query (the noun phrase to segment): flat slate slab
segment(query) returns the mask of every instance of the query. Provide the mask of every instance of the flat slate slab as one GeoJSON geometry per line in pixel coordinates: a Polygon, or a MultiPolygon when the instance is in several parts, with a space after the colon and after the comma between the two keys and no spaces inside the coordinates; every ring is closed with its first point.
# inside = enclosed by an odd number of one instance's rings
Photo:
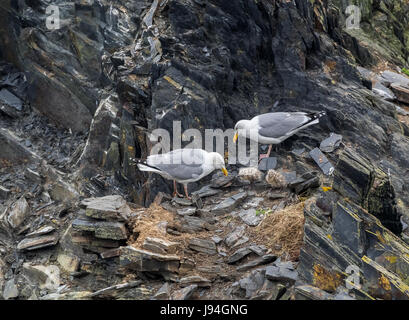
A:
{"type": "Polygon", "coordinates": [[[56,235],[50,235],[48,236],[44,236],[32,238],[26,238],[19,242],[17,246],[17,249],[22,251],[23,250],[27,250],[29,251],[47,247],[52,246],[57,244],[58,240],[58,236],[56,235]]]}
{"type": "Polygon", "coordinates": [[[98,198],[89,198],[82,201],[80,205],[86,206],[86,215],[93,218],[97,219],[108,220],[115,220],[126,221],[131,211],[123,197],[118,195],[111,195],[107,196],[98,198]]]}
{"type": "Polygon", "coordinates": [[[319,148],[316,148],[311,151],[310,150],[310,155],[320,168],[322,170],[325,175],[330,175],[332,174],[334,170],[334,166],[330,163],[326,156],[321,152],[319,148]]]}
{"type": "Polygon", "coordinates": [[[166,255],[160,254],[145,250],[135,248],[130,246],[120,247],[120,265],[137,271],[148,272],[163,272],[178,273],[180,261],[180,257],[175,255],[166,255]]]}
{"type": "Polygon", "coordinates": [[[275,169],[277,166],[277,158],[275,157],[270,157],[268,158],[263,158],[260,162],[258,168],[261,171],[267,171],[271,169],[275,169]]]}
{"type": "Polygon", "coordinates": [[[328,152],[326,153],[332,152],[337,148],[338,148],[342,141],[342,135],[341,135],[334,133],[330,133],[330,136],[322,141],[319,148],[323,152],[328,152]]]}
{"type": "Polygon", "coordinates": [[[211,255],[213,255],[217,253],[216,246],[215,242],[211,240],[192,238],[189,243],[189,248],[193,250],[211,255]]]}
{"type": "Polygon", "coordinates": [[[128,235],[125,225],[123,223],[117,222],[102,221],[94,220],[96,221],[81,219],[83,218],[79,218],[72,221],[72,226],[74,230],[83,231],[89,231],[94,233],[95,237],[104,239],[121,240],[126,240],[128,235]]]}

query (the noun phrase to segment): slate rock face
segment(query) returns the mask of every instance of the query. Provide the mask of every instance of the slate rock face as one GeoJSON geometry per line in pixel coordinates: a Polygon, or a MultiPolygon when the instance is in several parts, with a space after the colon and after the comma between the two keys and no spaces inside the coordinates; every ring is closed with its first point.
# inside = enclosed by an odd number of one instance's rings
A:
{"type": "MultiPolygon", "coordinates": [[[[89,138],[81,159],[81,165],[108,165],[108,170],[119,170],[131,183],[126,185],[135,202],[148,205],[159,191],[169,191],[170,183],[152,176],[144,188],[140,182],[149,178],[136,170],[128,158],[145,158],[149,152],[145,131],[160,127],[172,132],[172,121],[182,119],[182,130],[189,128],[232,128],[238,120],[251,118],[257,114],[274,111],[294,111],[292,106],[299,106],[298,111],[327,111],[328,120],[306,130],[305,134],[321,141],[328,133],[322,129],[342,134],[346,142],[353,141],[362,146],[369,157],[375,159],[387,149],[385,130],[401,131],[395,118],[380,116],[385,108],[379,99],[367,96],[357,69],[353,66],[354,62],[343,50],[333,50],[333,42],[351,51],[357,61],[364,65],[375,62],[369,50],[362,47],[353,35],[343,32],[345,3],[336,1],[330,3],[297,1],[285,3],[267,1],[239,0],[227,5],[222,1],[201,2],[172,0],[161,3],[146,1],[109,3],[101,2],[83,3],[60,1],[61,30],[47,30],[45,10],[50,2],[42,0],[22,3],[17,7],[7,1],[0,9],[0,50],[4,59],[12,62],[28,75],[28,98],[32,106],[61,126],[76,132],[89,132],[89,138]],[[334,89],[329,91],[326,84],[341,77],[347,82],[348,86],[338,86],[335,80],[334,89]],[[332,75],[322,72],[322,65],[333,65],[332,75]],[[365,136],[360,134],[365,127],[365,136]],[[279,101],[273,107],[272,101],[279,101]]],[[[389,38],[397,40],[382,53],[396,60],[404,59],[404,37],[388,33],[389,38]]],[[[384,20],[401,25],[406,10],[382,1],[389,10],[384,20]]],[[[365,2],[365,15],[369,20],[380,9],[374,5],[365,2]]],[[[378,30],[389,30],[387,23],[382,22],[378,30]]]]}
{"type": "Polygon", "coordinates": [[[396,234],[400,234],[402,228],[399,215],[396,206],[394,189],[387,174],[381,170],[375,167],[368,161],[349,149],[345,149],[339,159],[334,176],[333,188],[342,195],[361,205],[383,222],[382,223],[396,234]]]}
{"type": "Polygon", "coordinates": [[[329,197],[330,202],[336,201],[332,207],[331,220],[321,214],[315,203],[321,207],[325,201],[321,198],[320,203],[313,198],[309,199],[304,211],[306,218],[304,229],[304,244],[301,250],[300,263],[297,270],[302,281],[329,293],[335,293],[337,289],[347,284],[346,274],[351,274],[352,270],[360,273],[360,283],[353,288],[355,295],[361,299],[375,298],[390,299],[408,299],[409,297],[404,275],[409,265],[406,255],[409,251],[409,247],[400,239],[392,233],[400,234],[402,228],[396,210],[393,189],[386,174],[379,170],[350,150],[346,149],[340,159],[335,173],[334,188],[343,198],[337,200],[330,194],[324,194],[323,198],[329,197]],[[345,175],[343,181],[339,179],[341,172],[345,175]]]}

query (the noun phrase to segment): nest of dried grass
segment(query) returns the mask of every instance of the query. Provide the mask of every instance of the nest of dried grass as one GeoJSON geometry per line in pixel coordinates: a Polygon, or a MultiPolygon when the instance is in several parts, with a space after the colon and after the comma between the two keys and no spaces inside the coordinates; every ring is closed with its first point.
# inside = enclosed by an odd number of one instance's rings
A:
{"type": "Polygon", "coordinates": [[[280,211],[269,214],[256,229],[257,242],[263,243],[267,247],[272,250],[272,252],[286,260],[290,260],[294,261],[298,260],[300,254],[300,250],[303,243],[304,225],[305,220],[303,211],[304,207],[304,203],[299,203],[287,207],[280,211]]]}

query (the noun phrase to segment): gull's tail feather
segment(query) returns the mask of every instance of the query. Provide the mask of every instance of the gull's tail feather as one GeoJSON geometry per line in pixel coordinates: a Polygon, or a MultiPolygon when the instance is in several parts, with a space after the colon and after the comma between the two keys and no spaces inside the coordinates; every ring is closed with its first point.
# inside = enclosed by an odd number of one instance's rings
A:
{"type": "Polygon", "coordinates": [[[327,114],[326,113],[325,111],[319,111],[321,112],[316,112],[307,114],[307,116],[311,119],[301,125],[290,132],[289,133],[290,135],[294,134],[299,131],[312,125],[317,124],[319,123],[319,119],[327,114]]]}
{"type": "Polygon", "coordinates": [[[318,119],[319,119],[324,116],[326,116],[326,111],[319,111],[321,112],[310,113],[309,115],[313,120],[318,119]]]}
{"type": "Polygon", "coordinates": [[[158,173],[162,171],[160,169],[153,166],[147,164],[146,160],[140,159],[130,158],[131,161],[135,163],[140,171],[156,172],[158,173]]]}

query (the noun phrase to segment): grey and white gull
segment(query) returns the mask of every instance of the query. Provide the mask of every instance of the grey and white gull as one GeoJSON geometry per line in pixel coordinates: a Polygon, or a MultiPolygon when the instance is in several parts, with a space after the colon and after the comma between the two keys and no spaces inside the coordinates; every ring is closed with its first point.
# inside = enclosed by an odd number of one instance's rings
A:
{"type": "Polygon", "coordinates": [[[174,181],[174,191],[173,196],[182,196],[177,190],[176,182],[183,184],[186,197],[190,199],[187,188],[187,184],[190,182],[195,182],[201,179],[217,169],[221,169],[225,176],[229,175],[225,166],[224,158],[217,152],[208,152],[202,149],[190,149],[185,148],[171,151],[167,153],[148,156],[146,162],[141,162],[137,164],[139,170],[144,171],[157,173],[166,179],[174,181]]]}
{"type": "Polygon", "coordinates": [[[269,144],[268,153],[260,155],[260,159],[269,157],[271,152],[272,146],[279,144],[299,131],[315,124],[319,123],[320,118],[326,115],[325,110],[320,112],[311,113],[299,112],[278,112],[262,114],[255,117],[250,120],[241,120],[237,122],[234,129],[235,133],[233,140],[235,143],[237,140],[239,135],[242,136],[246,135],[250,139],[250,130],[256,130],[257,134],[258,142],[262,144],[269,144]]]}

